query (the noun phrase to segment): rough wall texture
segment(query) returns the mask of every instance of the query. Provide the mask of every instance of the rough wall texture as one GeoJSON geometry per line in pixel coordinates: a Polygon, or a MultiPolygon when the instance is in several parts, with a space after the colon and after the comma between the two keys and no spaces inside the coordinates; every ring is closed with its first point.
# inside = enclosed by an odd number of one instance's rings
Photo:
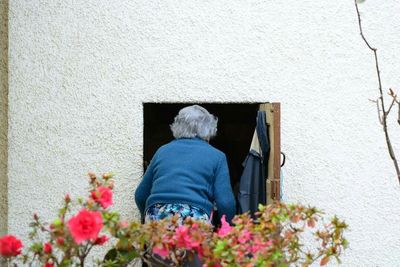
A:
{"type": "MultiPolygon", "coordinates": [[[[115,171],[118,177],[116,206],[130,219],[138,216],[132,194],[142,175],[142,102],[150,101],[157,102],[249,102],[278,101],[282,103],[282,149],[287,155],[283,190],[286,201],[309,203],[346,219],[352,228],[348,236],[351,246],[344,259],[344,266],[396,266],[400,261],[400,214],[399,209],[400,189],[387,154],[382,132],[378,124],[375,107],[367,99],[378,96],[373,57],[360,39],[353,1],[193,1],[139,1],[125,0],[31,1],[15,0],[10,2],[9,107],[9,232],[24,234],[31,213],[38,210],[45,217],[53,216],[63,193],[71,192],[75,195],[82,194],[86,188],[85,174],[89,169],[98,172],[115,171]]],[[[379,47],[384,85],[400,89],[398,44],[400,39],[400,7],[395,0],[379,2],[369,1],[361,6],[367,36],[375,46],[379,47]]],[[[397,127],[396,150],[400,152],[400,135],[397,127]]]]}
{"type": "Polygon", "coordinates": [[[7,143],[8,121],[7,110],[8,112],[8,68],[7,64],[8,60],[8,22],[8,0],[0,0],[0,235],[7,233],[7,160],[7,143]]]}

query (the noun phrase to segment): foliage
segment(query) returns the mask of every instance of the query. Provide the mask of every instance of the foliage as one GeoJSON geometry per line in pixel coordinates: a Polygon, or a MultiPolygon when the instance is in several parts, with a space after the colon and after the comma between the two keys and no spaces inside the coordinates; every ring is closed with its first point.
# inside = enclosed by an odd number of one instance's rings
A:
{"type": "Polygon", "coordinates": [[[347,226],[344,222],[335,217],[325,224],[323,213],[314,208],[297,205],[276,204],[267,206],[260,206],[254,220],[247,214],[238,215],[234,218],[231,225],[222,217],[222,225],[215,230],[210,224],[189,219],[180,224],[177,217],[141,224],[135,221],[129,223],[121,220],[119,214],[108,209],[112,204],[112,190],[114,186],[111,174],[105,174],[100,178],[89,172],[90,182],[89,198],[73,202],[69,195],[65,195],[63,204],[56,219],[50,223],[42,222],[36,213],[30,226],[32,230],[29,237],[31,244],[21,255],[22,244],[15,236],[9,235],[0,238],[0,253],[10,266],[16,266],[20,263],[34,265],[39,264],[46,267],[57,266],[86,266],[88,255],[93,247],[103,245],[112,241],[111,248],[103,259],[98,259],[96,265],[105,267],[118,266],[126,266],[138,257],[148,262],[156,260],[172,266],[182,266],[184,262],[197,257],[203,261],[205,266],[284,266],[295,265],[307,266],[319,260],[320,265],[325,265],[332,257],[340,263],[340,257],[347,246],[343,233],[347,226]],[[305,244],[311,244],[306,238],[307,233],[316,242],[307,250],[305,244]]]}

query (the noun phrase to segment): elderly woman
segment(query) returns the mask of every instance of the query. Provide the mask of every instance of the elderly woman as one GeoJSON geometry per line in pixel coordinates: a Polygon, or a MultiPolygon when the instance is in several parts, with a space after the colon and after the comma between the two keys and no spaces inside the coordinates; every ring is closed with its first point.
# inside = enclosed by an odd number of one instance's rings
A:
{"type": "Polygon", "coordinates": [[[220,216],[225,215],[229,222],[235,214],[235,201],[232,191],[226,157],[224,153],[213,147],[209,144],[209,140],[217,134],[217,119],[204,108],[197,105],[182,108],[170,126],[175,140],[160,147],[153,157],[145,173],[142,181],[135,192],[135,201],[145,221],[157,220],[172,216],[177,214],[182,222],[187,217],[209,222],[215,204],[220,216]]]}

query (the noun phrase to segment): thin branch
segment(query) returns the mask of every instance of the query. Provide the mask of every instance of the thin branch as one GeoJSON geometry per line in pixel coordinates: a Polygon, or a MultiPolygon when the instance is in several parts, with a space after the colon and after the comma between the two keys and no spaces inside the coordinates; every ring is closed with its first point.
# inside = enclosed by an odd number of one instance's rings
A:
{"type": "Polygon", "coordinates": [[[390,112],[392,108],[396,102],[396,97],[393,97],[391,104],[389,107],[388,111],[386,112],[386,116],[389,115],[390,112]]]}
{"type": "Polygon", "coordinates": [[[381,111],[379,105],[379,97],[376,101],[372,101],[376,103],[378,118],[379,121],[382,126],[383,124],[383,119],[382,121],[381,111]]]}
{"type": "Polygon", "coordinates": [[[398,106],[398,120],[397,121],[400,126],[400,101],[397,102],[398,106]]]}
{"type": "Polygon", "coordinates": [[[358,7],[357,0],[355,0],[355,5],[357,13],[358,19],[359,28],[360,34],[365,43],[369,48],[370,49],[374,51],[374,50],[378,50],[377,49],[372,47],[366,39],[363,33],[361,21],[361,18],[360,13],[358,7]]]}
{"type": "MultiPolygon", "coordinates": [[[[390,107],[387,113],[388,114],[389,114],[391,109],[393,106],[393,105],[397,103],[399,105],[400,105],[400,101],[397,99],[397,95],[393,90],[392,88],[389,88],[389,93],[388,93],[392,98],[392,102],[390,107]]],[[[400,117],[399,118],[400,120],[400,117]]]]}
{"type": "Polygon", "coordinates": [[[392,160],[396,170],[397,176],[399,182],[400,184],[400,170],[398,162],[394,153],[389,134],[387,124],[387,114],[388,114],[385,108],[384,100],[383,95],[382,84],[381,80],[379,64],[378,60],[377,49],[371,46],[365,37],[362,28],[360,12],[359,12],[357,0],[354,0],[354,2],[357,14],[360,34],[365,43],[368,47],[374,54],[375,64],[378,81],[380,96],[380,101],[381,107],[383,114],[382,120],[383,122],[383,128],[385,135],[385,137],[389,154],[392,160]]]}

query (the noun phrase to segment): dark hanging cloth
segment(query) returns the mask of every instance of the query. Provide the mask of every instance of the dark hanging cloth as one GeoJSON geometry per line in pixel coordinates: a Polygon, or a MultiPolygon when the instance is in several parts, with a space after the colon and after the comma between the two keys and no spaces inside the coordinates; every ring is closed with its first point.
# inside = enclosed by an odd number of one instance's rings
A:
{"type": "Polygon", "coordinates": [[[265,111],[258,111],[257,118],[257,125],[249,152],[243,164],[244,169],[241,176],[238,196],[239,208],[239,213],[243,213],[248,211],[253,215],[258,209],[258,204],[266,204],[267,195],[266,184],[266,179],[268,171],[268,164],[270,145],[268,134],[268,129],[266,123],[266,116],[265,111]]]}

